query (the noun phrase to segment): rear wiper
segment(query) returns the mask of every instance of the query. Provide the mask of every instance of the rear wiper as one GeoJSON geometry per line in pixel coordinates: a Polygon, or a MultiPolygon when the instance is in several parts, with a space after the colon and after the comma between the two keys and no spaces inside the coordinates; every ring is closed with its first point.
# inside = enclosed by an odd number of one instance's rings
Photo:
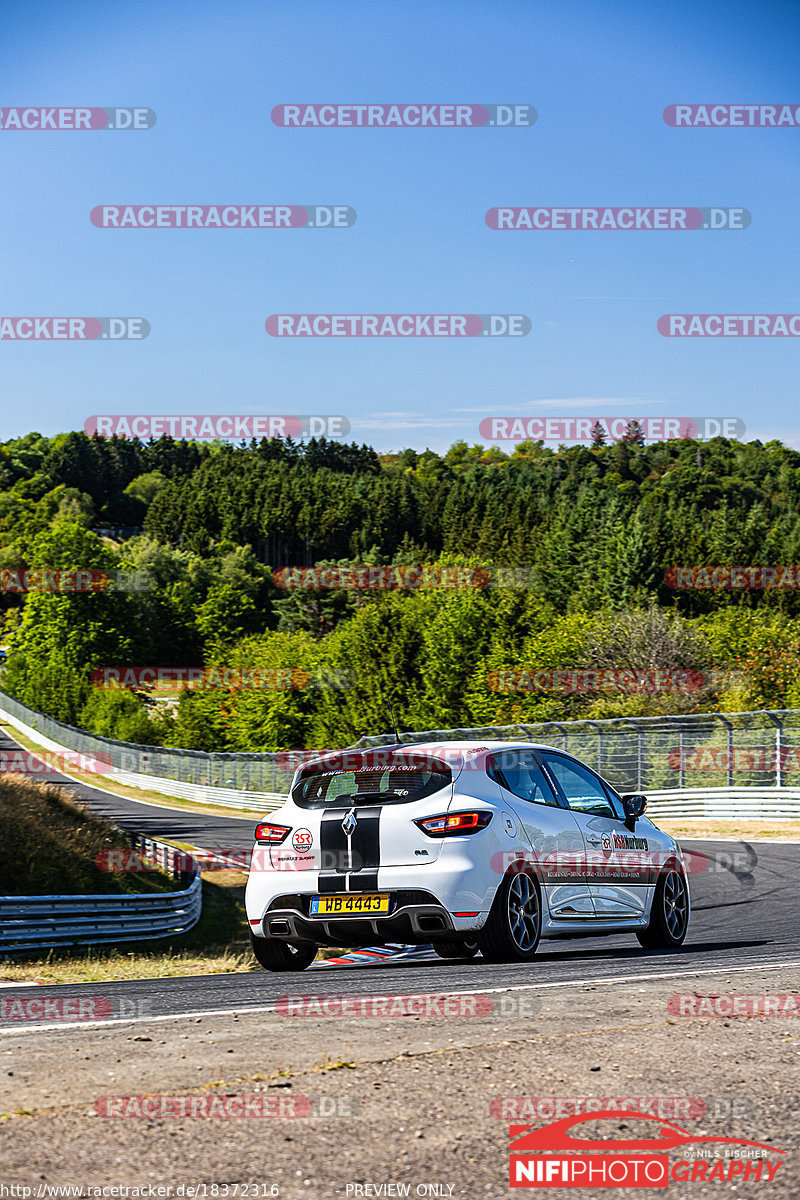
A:
{"type": "Polygon", "coordinates": [[[396,794],[392,792],[382,791],[367,791],[369,792],[347,793],[341,794],[336,797],[336,801],[349,800],[355,805],[365,802],[370,803],[376,799],[380,800],[396,794]]]}

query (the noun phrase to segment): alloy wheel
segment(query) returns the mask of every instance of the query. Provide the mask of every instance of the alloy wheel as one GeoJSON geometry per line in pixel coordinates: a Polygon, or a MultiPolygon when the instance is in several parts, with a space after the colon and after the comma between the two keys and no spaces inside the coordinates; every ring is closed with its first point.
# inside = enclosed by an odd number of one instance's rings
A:
{"type": "Polygon", "coordinates": [[[536,945],[539,932],[540,910],[537,890],[531,876],[521,873],[513,876],[508,893],[508,915],[511,935],[517,947],[522,951],[529,951],[536,945]]]}

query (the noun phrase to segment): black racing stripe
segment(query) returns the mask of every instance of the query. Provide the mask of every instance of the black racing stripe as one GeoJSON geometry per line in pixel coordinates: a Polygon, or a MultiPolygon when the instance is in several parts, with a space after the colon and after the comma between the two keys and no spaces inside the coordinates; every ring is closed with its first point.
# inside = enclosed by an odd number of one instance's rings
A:
{"type": "Polygon", "coordinates": [[[319,893],[351,891],[367,892],[377,890],[380,859],[380,807],[353,809],[349,808],[326,811],[322,816],[320,827],[321,868],[319,875],[319,893]],[[349,811],[354,811],[356,824],[350,839],[341,826],[349,811]]]}
{"type": "Polygon", "coordinates": [[[351,873],[347,875],[348,891],[363,893],[373,893],[378,891],[378,872],[377,871],[363,871],[356,873],[351,873]]]}
{"type": "Polygon", "coordinates": [[[351,839],[352,865],[354,871],[362,871],[368,869],[376,869],[380,864],[380,823],[381,807],[376,807],[356,810],[355,815],[357,823],[351,839]]]}
{"type": "Polygon", "coordinates": [[[337,874],[320,872],[318,879],[318,890],[320,894],[324,894],[345,892],[348,876],[344,874],[337,874]]]}
{"type": "Polygon", "coordinates": [[[349,809],[340,808],[326,811],[322,816],[320,829],[321,875],[342,875],[347,869],[349,864],[348,847],[348,839],[342,827],[342,823],[349,809]]]}

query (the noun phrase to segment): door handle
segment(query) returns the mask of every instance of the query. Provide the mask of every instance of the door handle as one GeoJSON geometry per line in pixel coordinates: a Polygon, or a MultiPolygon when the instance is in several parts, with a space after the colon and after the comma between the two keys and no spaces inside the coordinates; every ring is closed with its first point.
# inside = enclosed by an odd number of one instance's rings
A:
{"type": "Polygon", "coordinates": [[[587,836],[586,839],[587,843],[593,846],[602,846],[602,839],[600,838],[595,839],[587,836]]]}

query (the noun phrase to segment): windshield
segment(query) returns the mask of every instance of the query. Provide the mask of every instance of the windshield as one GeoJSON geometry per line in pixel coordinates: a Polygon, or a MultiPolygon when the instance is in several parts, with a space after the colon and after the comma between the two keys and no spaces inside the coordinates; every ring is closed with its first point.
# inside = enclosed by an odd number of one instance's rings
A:
{"type": "Polygon", "coordinates": [[[432,763],[424,767],[390,763],[346,771],[341,769],[321,770],[312,768],[300,775],[292,791],[293,801],[303,807],[319,807],[413,802],[449,786],[453,777],[449,768],[445,763],[432,763]]]}

